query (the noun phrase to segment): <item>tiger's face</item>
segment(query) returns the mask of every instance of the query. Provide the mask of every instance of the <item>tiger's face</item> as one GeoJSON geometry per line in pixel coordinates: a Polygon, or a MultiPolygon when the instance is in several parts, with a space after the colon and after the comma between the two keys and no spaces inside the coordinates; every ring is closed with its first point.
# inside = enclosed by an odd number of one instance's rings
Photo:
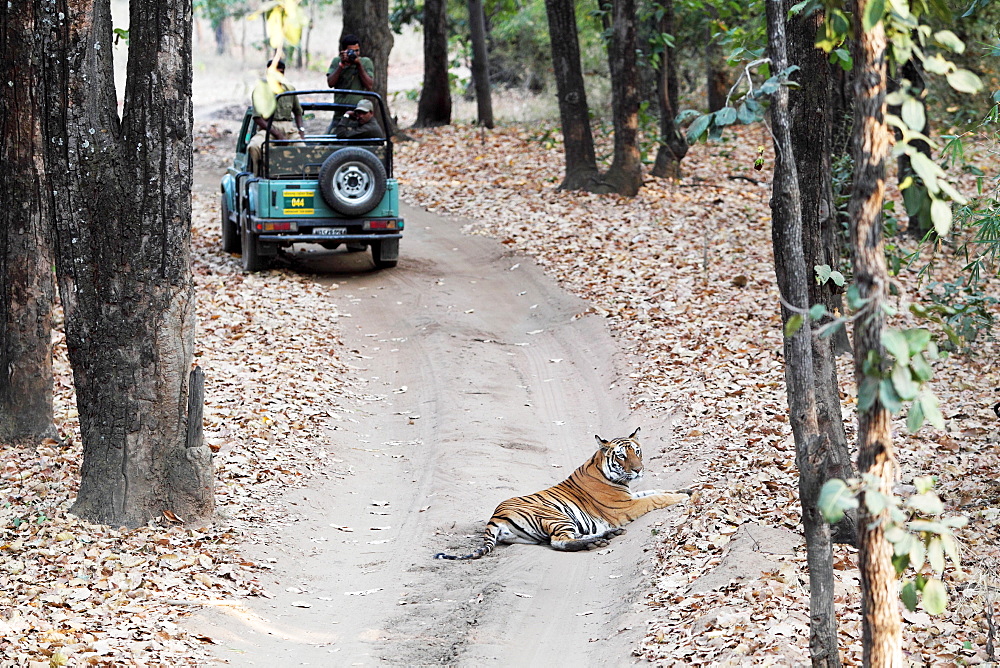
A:
{"type": "Polygon", "coordinates": [[[604,456],[601,468],[604,475],[608,480],[614,483],[627,485],[641,477],[643,470],[642,454],[640,445],[636,438],[640,428],[637,428],[628,438],[618,438],[607,441],[595,435],[604,456]]]}

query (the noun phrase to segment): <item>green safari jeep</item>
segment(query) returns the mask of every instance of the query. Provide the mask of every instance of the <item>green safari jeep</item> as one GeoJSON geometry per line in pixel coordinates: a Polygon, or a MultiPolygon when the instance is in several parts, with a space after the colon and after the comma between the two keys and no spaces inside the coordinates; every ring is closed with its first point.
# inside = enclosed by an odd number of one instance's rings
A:
{"type": "Polygon", "coordinates": [[[289,91],[278,96],[299,96],[306,133],[305,139],[276,140],[268,133],[263,145],[260,174],[251,173],[246,147],[258,128],[252,120],[252,108],[246,111],[237,141],[235,156],[221,182],[221,242],[224,251],[242,254],[242,267],[247,273],[265,269],[280,250],[298,243],[314,243],[333,250],[343,244],[352,251],[370,248],[376,268],[395,267],[405,221],[399,215],[398,183],[393,177],[392,142],[388,139],[340,139],[329,133],[336,118],[355,106],[333,102],[335,93],[359,94],[372,101],[383,129],[389,127],[385,107],[377,93],[333,89],[289,91]]]}

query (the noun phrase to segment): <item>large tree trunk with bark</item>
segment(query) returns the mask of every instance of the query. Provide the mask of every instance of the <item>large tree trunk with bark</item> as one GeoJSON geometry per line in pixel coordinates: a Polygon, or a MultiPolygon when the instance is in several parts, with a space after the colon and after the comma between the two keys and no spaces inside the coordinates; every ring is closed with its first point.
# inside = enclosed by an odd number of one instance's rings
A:
{"type": "MultiPolygon", "coordinates": [[[[856,26],[854,63],[856,72],[854,150],[855,170],[853,191],[849,205],[852,256],[855,284],[865,305],[857,316],[854,331],[855,377],[860,401],[870,380],[863,369],[870,352],[885,357],[881,341],[885,316],[882,308],[888,298],[889,280],[883,244],[881,216],[885,189],[885,164],[890,134],[885,120],[886,68],[887,39],[882,21],[869,31],[856,26]]],[[[888,512],[871,513],[862,497],[858,515],[859,565],[862,587],[863,639],[863,659],[866,666],[903,667],[901,624],[895,569],[892,563],[893,547],[885,538],[883,528],[888,512]]],[[[860,474],[874,476],[880,493],[890,495],[897,475],[896,455],[891,438],[889,412],[881,402],[876,391],[872,406],[858,412],[858,466],[860,474]]],[[[867,0],[857,0],[856,16],[864,16],[867,0]]]]}
{"type": "Polygon", "coordinates": [[[189,522],[210,519],[213,508],[212,462],[210,450],[202,443],[198,396],[189,397],[193,358],[195,302],[190,269],[191,185],[192,181],[191,6],[189,0],[133,0],[130,6],[130,44],[123,116],[119,122],[112,67],[112,27],[109,0],[76,0],[50,14],[44,68],[46,120],[44,136],[56,218],[56,262],[83,439],[82,481],[72,512],[89,520],[114,525],[138,526],[168,511],[189,522]]]}
{"type": "MultiPolygon", "coordinates": [[[[660,144],[651,173],[655,176],[676,179],[681,177],[681,162],[689,148],[685,135],[680,130],[675,121],[679,106],[679,90],[676,48],[665,45],[656,73],[659,116],[660,144]]],[[[674,35],[674,0],[662,0],[662,16],[655,28],[660,34],[674,35]]]]}
{"type": "Polygon", "coordinates": [[[343,25],[341,34],[354,34],[361,39],[363,54],[371,58],[375,67],[374,90],[383,99],[390,121],[389,136],[395,136],[399,134],[395,120],[391,113],[387,96],[388,88],[388,66],[389,58],[394,42],[394,38],[389,22],[389,0],[342,0],[343,25]]]}
{"type": "Polygon", "coordinates": [[[472,73],[476,95],[478,118],[479,125],[490,129],[494,127],[491,92],[489,60],[488,54],[486,24],[482,0],[468,0],[468,6],[470,26],[470,37],[472,45],[472,73]]]}
{"type": "Polygon", "coordinates": [[[0,11],[0,54],[7,65],[5,83],[0,94],[0,105],[5,111],[0,118],[0,443],[37,442],[48,436],[54,436],[52,393],[53,382],[51,336],[52,310],[55,292],[49,229],[51,191],[42,162],[41,110],[37,87],[40,77],[39,15],[45,16],[35,3],[21,2],[0,11]]]}
{"type": "Polygon", "coordinates": [[[612,94],[614,133],[614,157],[611,167],[602,178],[602,184],[592,190],[599,192],[612,192],[633,198],[642,186],[641,156],[638,144],[638,112],[640,103],[636,59],[637,38],[635,4],[634,0],[613,0],[613,10],[611,46],[609,52],[609,66],[612,83],[612,94]]]}
{"type": "Polygon", "coordinates": [[[419,101],[415,127],[430,127],[448,125],[451,121],[451,98],[450,91],[446,4],[445,0],[426,0],[424,7],[424,79],[419,101]]]}
{"type": "Polygon", "coordinates": [[[571,190],[590,188],[599,175],[598,171],[581,66],[575,10],[572,0],[545,0],[553,64],[564,143],[566,174],[561,188],[571,190]]]}
{"type": "MultiPolygon", "coordinates": [[[[807,317],[801,328],[784,340],[785,374],[790,420],[796,447],[796,463],[799,470],[799,492],[809,568],[810,614],[810,652],[814,666],[840,666],[837,644],[832,548],[830,528],[818,509],[819,492],[826,479],[825,463],[829,456],[830,441],[819,428],[811,326],[807,317]]],[[[803,239],[803,222],[796,157],[793,152],[787,87],[780,87],[774,96],[771,111],[776,160],[771,204],[772,212],[772,232],[777,280],[784,302],[793,308],[782,306],[782,321],[786,324],[795,312],[801,313],[809,309],[811,273],[807,267],[803,239]]],[[[766,9],[770,55],[773,71],[780,72],[787,68],[785,20],[787,13],[782,0],[767,0],[766,9]]]]}
{"type": "MultiPolygon", "coordinates": [[[[807,273],[814,280],[815,266],[824,264],[836,270],[840,263],[840,232],[832,188],[833,127],[837,120],[828,114],[834,99],[833,82],[837,80],[825,53],[815,46],[815,36],[823,21],[823,13],[819,11],[806,16],[801,13],[789,18],[788,31],[789,62],[802,68],[794,76],[800,87],[789,92],[793,148],[796,156],[803,225],[803,243],[807,273]]],[[[849,350],[845,329],[832,337],[813,337],[812,346],[818,424],[829,445],[823,460],[820,484],[834,478],[846,480],[855,476],[844,426],[835,357],[842,350],[849,350]]],[[[823,285],[809,279],[809,304],[824,304],[829,313],[844,313],[842,291],[832,280],[823,285]]],[[[856,539],[856,513],[850,513],[834,527],[834,541],[854,543],[856,539]]],[[[786,10],[793,4],[785,0],[786,10]]]]}

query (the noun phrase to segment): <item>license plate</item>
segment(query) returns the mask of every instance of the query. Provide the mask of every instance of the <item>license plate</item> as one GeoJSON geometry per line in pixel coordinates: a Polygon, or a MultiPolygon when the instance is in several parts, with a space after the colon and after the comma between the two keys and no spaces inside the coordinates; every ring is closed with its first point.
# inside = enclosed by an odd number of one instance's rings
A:
{"type": "Polygon", "coordinates": [[[334,228],[317,228],[313,230],[313,233],[320,236],[337,236],[346,234],[346,227],[336,227],[334,228]]]}

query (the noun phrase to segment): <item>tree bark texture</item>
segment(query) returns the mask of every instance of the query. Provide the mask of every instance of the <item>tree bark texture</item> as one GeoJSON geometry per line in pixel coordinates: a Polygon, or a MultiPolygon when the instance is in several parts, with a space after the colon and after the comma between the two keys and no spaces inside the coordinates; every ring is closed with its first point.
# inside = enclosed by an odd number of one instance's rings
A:
{"type": "MultiPolygon", "coordinates": [[[[887,40],[882,22],[869,31],[856,27],[854,61],[856,70],[854,152],[855,167],[854,184],[849,207],[854,278],[861,299],[868,300],[856,320],[854,335],[856,385],[861,388],[865,380],[863,366],[870,350],[884,357],[881,339],[884,323],[883,305],[887,298],[889,281],[883,244],[881,214],[885,188],[885,162],[888,154],[890,133],[885,121],[886,65],[887,40]]],[[[859,562],[862,587],[863,639],[863,661],[866,666],[900,668],[904,665],[901,644],[901,623],[895,570],[891,560],[894,548],[885,538],[881,522],[887,513],[871,514],[862,498],[858,514],[859,562]]],[[[880,493],[890,494],[897,475],[896,456],[891,438],[889,413],[877,397],[868,410],[858,412],[858,468],[860,473],[876,477],[880,493]]],[[[858,0],[857,15],[863,17],[867,0],[858,0]]]]}
{"type": "Polygon", "coordinates": [[[636,57],[637,38],[635,0],[613,0],[612,32],[609,65],[612,82],[612,95],[614,134],[614,155],[612,165],[602,178],[603,186],[596,189],[600,192],[612,192],[629,197],[634,197],[642,186],[642,173],[641,156],[638,144],[638,111],[640,106],[636,57]]]}
{"type": "MultiPolygon", "coordinates": [[[[689,148],[685,135],[679,129],[675,121],[679,106],[679,86],[677,72],[677,49],[665,45],[656,74],[659,115],[660,144],[651,173],[655,176],[676,179],[681,178],[681,163],[689,148]]],[[[661,0],[663,14],[655,29],[658,33],[673,35],[675,31],[674,0],[661,0]]]]}
{"type": "MultiPolygon", "coordinates": [[[[724,54],[713,33],[712,26],[713,20],[706,29],[705,62],[707,97],[709,112],[719,111],[725,106],[730,84],[727,73],[728,68],[724,54]]],[[[714,8],[709,4],[709,10],[715,13],[714,8]]]]}
{"type": "Polygon", "coordinates": [[[41,50],[36,23],[37,3],[20,0],[0,10],[0,53],[7,64],[5,84],[0,93],[0,107],[5,111],[0,117],[0,443],[37,442],[56,433],[53,422],[51,322],[55,291],[49,225],[51,217],[51,192],[42,160],[41,112],[39,90],[41,50]]]}
{"type": "Polygon", "coordinates": [[[489,61],[487,43],[486,24],[482,0],[468,0],[470,35],[473,50],[472,63],[472,74],[475,87],[479,125],[490,129],[494,127],[489,69],[489,61]]]}
{"type": "MultiPolygon", "coordinates": [[[[801,328],[793,335],[784,339],[785,375],[791,427],[796,445],[796,463],[799,470],[799,491],[809,568],[810,594],[810,653],[814,666],[840,666],[834,606],[834,586],[831,530],[817,507],[820,489],[825,481],[825,466],[830,442],[818,426],[811,326],[807,317],[801,328]]],[[[812,274],[807,270],[803,239],[803,220],[796,161],[793,151],[787,87],[780,87],[773,97],[771,112],[776,157],[771,201],[773,242],[777,280],[784,301],[800,312],[809,308],[809,285],[812,274]]],[[[780,72],[787,68],[785,17],[787,13],[782,0],[766,0],[768,40],[773,71],[780,72]]],[[[782,321],[786,324],[794,312],[782,306],[782,321]]]]}
{"type": "Polygon", "coordinates": [[[450,92],[446,0],[426,0],[424,7],[424,80],[418,104],[417,119],[414,127],[430,127],[448,125],[451,121],[451,96],[450,92]]]}
{"type": "Polygon", "coordinates": [[[45,123],[46,164],[51,175],[55,218],[55,252],[60,292],[66,315],[66,337],[74,376],[84,449],[80,490],[71,511],[93,522],[137,527],[167,510],[188,521],[209,519],[214,509],[211,452],[188,432],[200,432],[201,424],[189,424],[189,376],[193,359],[195,303],[190,268],[191,185],[192,181],[191,6],[189,0],[132,0],[129,56],[122,119],[118,117],[112,67],[112,27],[109,0],[61,0],[46,6],[45,123]]]}
{"type": "MultiPolygon", "coordinates": [[[[834,77],[825,52],[815,47],[815,37],[824,20],[822,11],[807,15],[799,14],[789,19],[788,30],[789,62],[801,68],[794,76],[800,87],[789,92],[792,139],[796,159],[803,225],[803,243],[810,304],[824,304],[830,313],[844,313],[842,291],[831,280],[820,286],[815,279],[814,266],[825,264],[835,269],[840,265],[841,238],[832,188],[833,120],[828,114],[832,103],[834,77]]],[[[837,343],[847,344],[846,332],[842,327],[840,337],[812,338],[814,376],[819,429],[829,445],[822,463],[822,483],[833,478],[848,479],[855,476],[843,421],[835,356],[842,350],[837,343]]],[[[853,543],[856,539],[856,513],[847,515],[834,529],[834,541],[853,543]]],[[[786,0],[786,10],[793,4],[786,0]]]]}
{"type": "MultiPolygon", "coordinates": [[[[342,0],[343,25],[341,34],[354,34],[361,39],[363,54],[371,57],[375,68],[375,92],[379,94],[386,106],[386,110],[390,120],[389,136],[396,136],[398,132],[396,124],[391,112],[387,95],[388,91],[388,66],[389,58],[394,42],[394,38],[389,22],[389,0],[342,0]]],[[[309,3],[312,12],[313,3],[309,3]]]]}
{"type": "Polygon", "coordinates": [[[572,0],[545,0],[553,64],[564,143],[566,174],[560,188],[572,190],[589,188],[598,176],[598,171],[581,64],[575,10],[572,0]]]}

